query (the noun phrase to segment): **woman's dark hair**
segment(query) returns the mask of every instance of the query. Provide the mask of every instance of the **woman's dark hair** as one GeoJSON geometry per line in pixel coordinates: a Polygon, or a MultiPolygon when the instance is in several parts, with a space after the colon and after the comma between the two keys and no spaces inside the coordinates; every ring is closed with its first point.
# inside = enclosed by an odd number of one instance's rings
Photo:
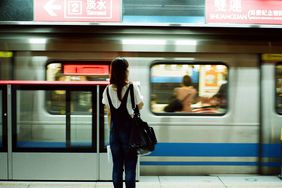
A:
{"type": "Polygon", "coordinates": [[[119,100],[121,101],[122,99],[122,89],[127,83],[127,79],[128,63],[126,59],[122,58],[116,58],[111,62],[111,66],[110,75],[111,73],[110,80],[110,84],[114,84],[117,88],[117,95],[119,100]]]}
{"type": "Polygon", "coordinates": [[[182,82],[184,86],[191,86],[192,85],[192,81],[190,76],[186,75],[183,77],[183,82],[182,82]]]}

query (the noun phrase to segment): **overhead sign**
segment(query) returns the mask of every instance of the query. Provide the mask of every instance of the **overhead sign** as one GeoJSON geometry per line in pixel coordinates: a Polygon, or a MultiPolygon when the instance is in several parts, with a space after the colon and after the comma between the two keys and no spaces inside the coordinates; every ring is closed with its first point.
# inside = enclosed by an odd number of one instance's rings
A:
{"type": "Polygon", "coordinates": [[[227,23],[248,24],[282,24],[282,0],[206,0],[206,23],[227,23]]]}
{"type": "Polygon", "coordinates": [[[55,21],[74,22],[78,22],[82,21],[89,22],[121,22],[121,0],[34,0],[34,21],[55,21]]]}

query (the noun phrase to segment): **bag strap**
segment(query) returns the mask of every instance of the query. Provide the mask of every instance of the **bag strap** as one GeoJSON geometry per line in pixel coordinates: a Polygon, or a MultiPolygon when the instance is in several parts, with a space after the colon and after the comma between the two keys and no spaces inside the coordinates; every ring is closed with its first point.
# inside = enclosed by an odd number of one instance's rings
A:
{"type": "Polygon", "coordinates": [[[110,108],[114,108],[113,107],[112,101],[109,94],[109,84],[106,89],[107,93],[107,96],[110,108]]]}
{"type": "Polygon", "coordinates": [[[134,92],[133,84],[130,84],[129,88],[130,86],[130,92],[131,100],[132,108],[134,112],[134,116],[140,116],[139,108],[138,107],[135,103],[134,92]]]}

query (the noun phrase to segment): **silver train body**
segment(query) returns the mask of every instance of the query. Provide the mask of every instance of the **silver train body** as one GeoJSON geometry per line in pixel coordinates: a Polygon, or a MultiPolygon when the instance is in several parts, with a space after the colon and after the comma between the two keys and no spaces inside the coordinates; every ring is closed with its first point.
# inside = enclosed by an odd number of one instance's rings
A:
{"type": "MultiPolygon", "coordinates": [[[[78,64],[91,61],[110,63],[114,57],[124,57],[129,61],[130,80],[139,83],[145,104],[142,110],[142,118],[148,122],[155,130],[158,141],[157,149],[150,155],[140,157],[140,175],[189,175],[262,173],[263,174],[275,174],[279,173],[281,158],[281,139],[282,117],[275,109],[277,101],[276,96],[276,71],[280,56],[274,55],[282,52],[282,40],[277,29],[250,28],[177,27],[91,26],[22,25],[1,25],[0,50],[13,52],[12,60],[1,59],[0,69],[1,80],[46,81],[46,65],[51,62],[74,62],[78,64]],[[193,64],[202,65],[219,63],[225,65],[228,69],[228,106],[226,112],[220,115],[200,114],[184,114],[156,113],[151,109],[152,95],[152,66],[157,62],[173,62],[180,63],[187,62],[193,64]],[[265,31],[270,34],[265,35],[265,31]]],[[[33,129],[33,137],[52,139],[64,131],[56,126],[64,121],[64,117],[46,112],[43,94],[39,92],[31,96],[27,94],[26,99],[33,110],[33,117],[37,117],[40,124],[34,125],[29,122],[30,117],[21,116],[17,131],[29,132],[33,129]],[[54,125],[47,125],[50,121],[54,125]]],[[[86,126],[79,134],[89,134],[89,115],[76,115],[79,120],[75,126],[86,126]]],[[[105,127],[107,127],[106,114],[102,114],[105,118],[105,127]]],[[[19,166],[20,158],[13,166],[19,166]]]]}

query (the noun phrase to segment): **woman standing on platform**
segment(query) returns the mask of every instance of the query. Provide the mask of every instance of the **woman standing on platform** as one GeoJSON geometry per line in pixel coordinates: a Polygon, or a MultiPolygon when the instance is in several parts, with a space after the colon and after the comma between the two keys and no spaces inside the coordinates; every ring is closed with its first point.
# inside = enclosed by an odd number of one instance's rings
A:
{"type": "Polygon", "coordinates": [[[134,91],[134,100],[140,110],[144,106],[143,98],[137,86],[128,81],[128,63],[126,59],[122,58],[117,58],[112,61],[111,65],[110,76],[110,85],[107,86],[103,93],[103,98],[102,103],[106,105],[109,118],[110,116],[110,146],[112,154],[113,162],[113,171],[112,176],[114,188],[123,188],[123,171],[125,168],[125,180],[126,188],[135,188],[136,174],[137,155],[137,151],[129,147],[129,140],[131,129],[132,124],[133,110],[131,102],[130,87],[133,87],[134,91]]]}

